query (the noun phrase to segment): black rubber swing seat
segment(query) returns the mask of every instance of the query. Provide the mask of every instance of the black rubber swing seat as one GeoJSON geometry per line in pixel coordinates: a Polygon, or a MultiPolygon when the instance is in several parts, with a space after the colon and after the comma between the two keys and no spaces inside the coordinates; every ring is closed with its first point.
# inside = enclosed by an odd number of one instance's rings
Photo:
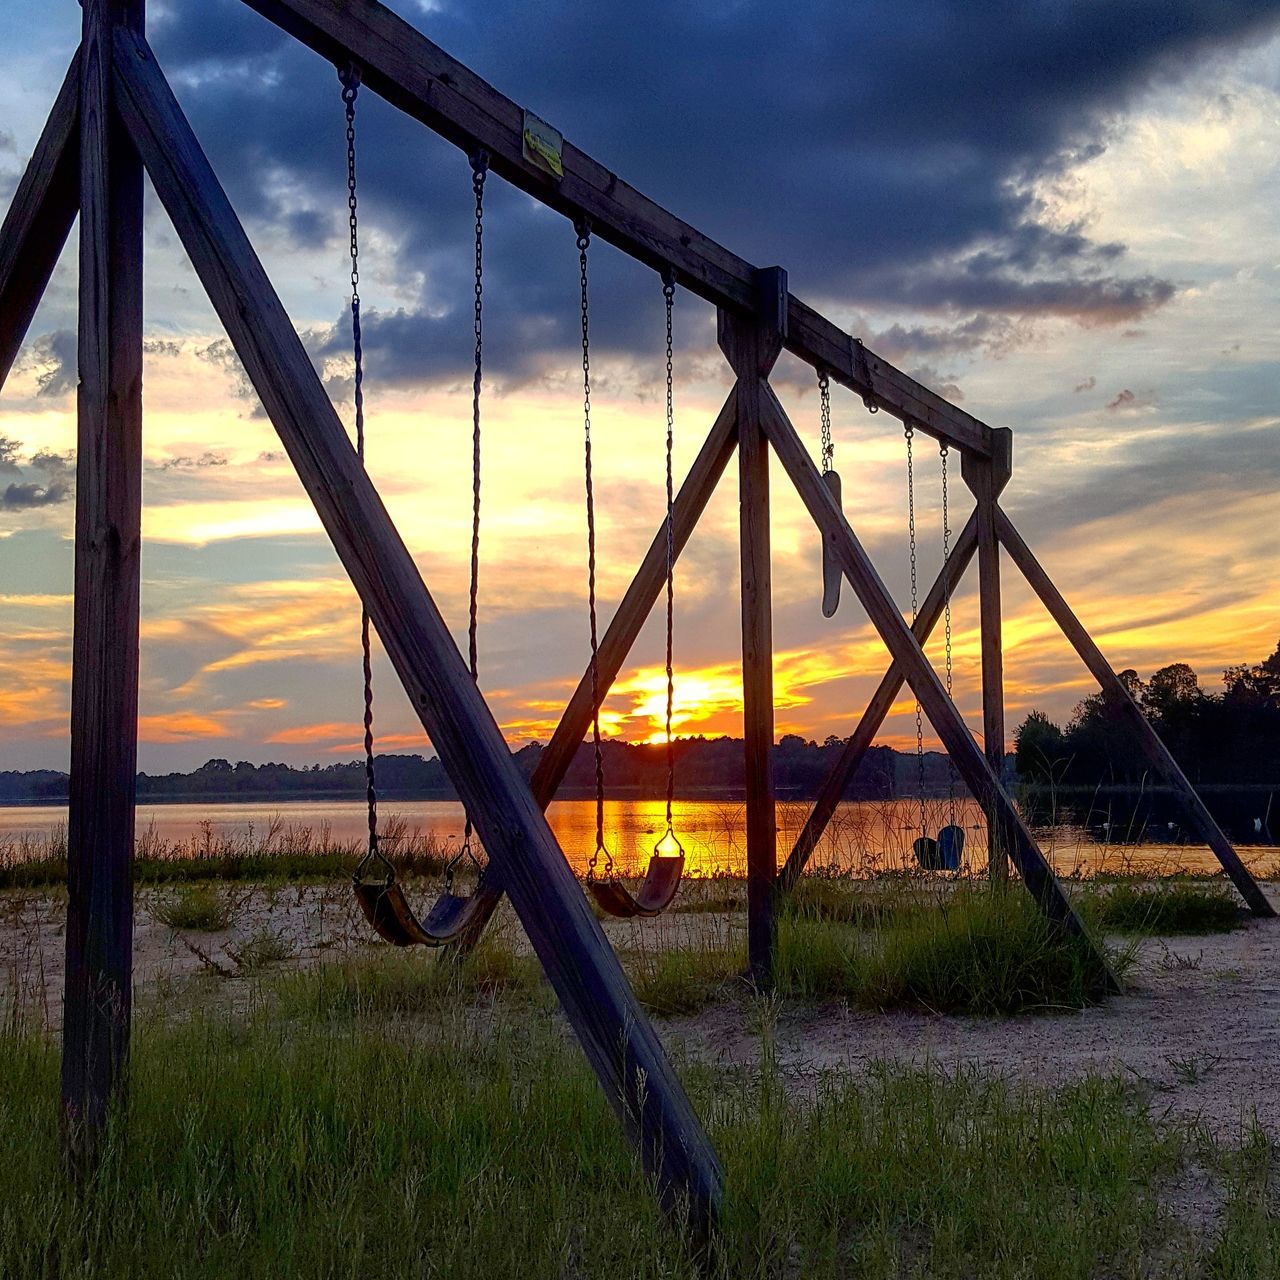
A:
{"type": "Polygon", "coordinates": [[[445,892],[439,897],[425,916],[420,918],[413,910],[399,880],[365,881],[357,879],[354,886],[356,897],[367,920],[378,936],[392,945],[402,947],[416,945],[434,947],[444,946],[459,940],[476,920],[487,918],[501,896],[497,888],[481,884],[472,894],[463,896],[445,892]]]}
{"type": "Polygon", "coordinates": [[[643,882],[634,894],[619,879],[588,880],[587,886],[600,909],[609,915],[618,918],[651,918],[662,914],[671,904],[677,894],[685,863],[685,858],[682,854],[656,855],[651,857],[643,882]]]}

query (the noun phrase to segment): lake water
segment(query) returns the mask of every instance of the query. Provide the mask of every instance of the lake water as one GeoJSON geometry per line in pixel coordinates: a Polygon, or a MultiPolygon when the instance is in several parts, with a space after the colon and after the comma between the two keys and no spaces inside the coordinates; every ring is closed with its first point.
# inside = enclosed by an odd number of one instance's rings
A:
{"type": "MultiPolygon", "coordinates": [[[[355,845],[364,840],[365,807],[358,801],[304,801],[292,803],[215,803],[139,805],[137,832],[151,846],[215,846],[225,841],[252,844],[274,830],[309,831],[313,838],[355,845]]],[[[905,799],[841,804],[811,863],[866,873],[912,866],[911,846],[922,826],[919,800],[905,799]]],[[[1059,873],[1068,874],[1129,867],[1152,871],[1175,869],[1217,871],[1218,864],[1206,846],[1178,842],[1108,845],[1079,828],[1055,827],[1037,831],[1041,846],[1059,873]]],[[[741,802],[675,801],[674,824],[692,874],[745,872],[745,809],[741,802]]],[[[621,871],[641,868],[666,828],[662,801],[616,799],[605,804],[606,841],[621,871]]],[[[455,844],[461,839],[464,818],[461,805],[451,801],[387,801],[382,808],[384,822],[400,818],[415,843],[430,838],[455,844]]],[[[0,846],[21,855],[25,845],[29,852],[66,826],[65,806],[0,806],[0,846]]],[[[584,872],[594,841],[594,804],[586,799],[553,802],[547,817],[573,868],[584,872]]],[[[975,869],[986,860],[985,830],[980,810],[970,801],[956,801],[954,820],[966,829],[965,863],[975,869]]],[[[778,805],[778,852],[781,865],[807,817],[808,804],[787,802],[778,805]]],[[[1241,855],[1261,875],[1280,871],[1280,852],[1275,847],[1239,847],[1241,855]]],[[[933,834],[952,817],[947,800],[929,800],[922,823],[933,834]]]]}

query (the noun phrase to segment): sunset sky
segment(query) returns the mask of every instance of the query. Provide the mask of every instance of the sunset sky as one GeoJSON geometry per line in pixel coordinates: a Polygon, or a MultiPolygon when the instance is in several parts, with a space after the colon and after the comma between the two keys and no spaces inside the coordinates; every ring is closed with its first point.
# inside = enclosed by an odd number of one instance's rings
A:
{"type": "MultiPolygon", "coordinates": [[[[1225,665],[1262,659],[1280,636],[1280,5],[1239,0],[1115,0],[1111,3],[731,3],[396,0],[394,7],[443,47],[652,197],[755,263],[787,266],[792,291],[988,424],[1015,428],[1015,470],[1005,507],[1117,668],[1188,660],[1213,689],[1225,665]]],[[[189,769],[210,757],[303,763],[352,759],[359,751],[358,603],[159,206],[148,191],[140,768],[189,769]]],[[[512,745],[549,735],[587,659],[576,250],[570,224],[494,178],[487,199],[485,470],[480,652],[483,688],[512,745]]],[[[465,641],[470,488],[471,192],[466,156],[365,93],[358,115],[370,470],[457,639],[465,641]]],[[[233,0],[152,0],[149,38],[346,421],[351,421],[343,113],[334,69],[233,0]]],[[[76,261],[73,237],[0,402],[0,769],[67,766],[73,544],[76,261]]],[[[591,261],[600,598],[607,619],[663,517],[662,302],[658,277],[598,242],[591,261]]],[[[821,618],[818,538],[777,468],[773,525],[777,733],[848,734],[889,659],[848,587],[835,620],[821,618]]],[[[731,469],[681,561],[677,579],[677,732],[740,733],[736,482],[731,469]]],[[[905,454],[900,424],[837,388],[832,411],[847,514],[901,606],[908,607],[905,454]]],[[[0,82],[0,205],[6,205],[77,42],[81,9],[72,0],[0,11],[8,74],[0,82]]],[[[1006,560],[1006,673],[1010,731],[1033,706],[1061,719],[1092,684],[1006,560]]],[[[677,477],[684,474],[730,386],[708,305],[682,292],[676,306],[677,477]]],[[[607,703],[605,732],[641,741],[661,731],[663,637],[655,615],[607,703]]],[[[955,603],[956,698],[979,730],[976,570],[955,603]]],[[[937,572],[941,550],[937,449],[917,438],[922,591],[937,572]]],[[[377,715],[382,749],[430,751],[389,665],[379,661],[377,715]]],[[[784,355],[774,385],[816,455],[819,411],[812,370],[784,355]]],[[[914,741],[912,703],[901,701],[881,740],[914,741]]],[[[954,530],[969,510],[954,458],[954,530]]]]}

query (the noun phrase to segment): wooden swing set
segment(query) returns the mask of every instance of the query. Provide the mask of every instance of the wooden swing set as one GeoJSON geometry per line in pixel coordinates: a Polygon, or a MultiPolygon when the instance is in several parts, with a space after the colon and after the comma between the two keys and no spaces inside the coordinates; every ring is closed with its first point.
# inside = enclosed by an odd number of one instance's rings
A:
{"type": "Polygon", "coordinates": [[[422,922],[385,895],[369,900],[387,930],[424,925],[425,941],[474,940],[504,893],[508,897],[604,1091],[668,1208],[685,1213],[697,1233],[712,1223],[723,1190],[719,1161],[543,815],[549,804],[732,456],[738,458],[750,972],[761,985],[771,980],[776,895],[792,889],[903,684],[908,684],[987,819],[992,874],[1000,876],[1011,858],[1027,891],[1059,928],[1083,935],[1083,926],[999,779],[1004,756],[999,546],[1004,548],[1139,739],[1156,773],[1182,796],[1190,819],[1256,916],[1275,914],[1260,889],[1107,662],[998,504],[1011,472],[1011,431],[991,428],[914,381],[790,293],[782,268],[757,269],[649,200],[457,62],[376,0],[244,0],[248,5],[361,84],[456,145],[494,174],[571,219],[582,236],[598,236],[718,308],[718,342],[737,379],[567,707],[530,783],[522,778],[472,675],[367,474],[284,309],[144,38],[144,0],[83,0],[83,38],[0,231],[0,382],[8,374],[75,218],[79,215],[79,383],[67,939],[62,1084],[65,1147],[73,1170],[91,1168],[111,1105],[122,1096],[130,1023],[142,440],[142,182],[145,168],[482,842],[490,867],[480,893],[464,900],[447,893],[422,922]],[[829,605],[835,572],[848,581],[893,658],[779,872],[770,755],[773,742],[769,454],[772,450],[822,535],[829,605]],[[910,625],[905,621],[840,508],[838,486],[814,463],[768,381],[784,346],[819,374],[959,454],[975,506],[910,625]],[[923,649],[975,553],[979,561],[985,754],[974,740],[923,649]]]}

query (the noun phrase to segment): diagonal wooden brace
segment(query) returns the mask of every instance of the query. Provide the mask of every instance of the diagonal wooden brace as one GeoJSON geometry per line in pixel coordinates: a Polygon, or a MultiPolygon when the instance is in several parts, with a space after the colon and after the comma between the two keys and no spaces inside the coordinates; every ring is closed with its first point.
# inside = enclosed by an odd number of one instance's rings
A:
{"type": "Polygon", "coordinates": [[[5,383],[79,210],[79,133],[80,55],[77,51],[27,167],[12,198],[0,232],[0,388],[5,383]]]}
{"type": "MultiPolygon", "coordinates": [[[[834,504],[820,474],[771,388],[762,380],[763,423],[769,441],[820,531],[831,537],[849,581],[938,734],[969,789],[982,806],[998,813],[1011,839],[1011,853],[1025,885],[1050,920],[1068,932],[1088,938],[1083,925],[1032,836],[964,722],[843,515],[834,504]]],[[[1117,991],[1121,987],[1102,950],[1088,940],[1108,984],[1117,991]]]]}
{"type": "Polygon", "coordinates": [[[1011,558],[1099,684],[1110,703],[1120,709],[1156,772],[1178,793],[1196,829],[1214,853],[1254,915],[1262,917],[1276,916],[1276,911],[1159,736],[1002,509],[996,508],[996,534],[1011,558]]]}
{"type": "MultiPolygon", "coordinates": [[[[602,704],[666,583],[666,524],[664,520],[602,639],[598,648],[596,690],[602,704]]],[[[736,447],[736,392],[732,389],[673,503],[672,552],[677,560],[687,543],[736,447]]],[[[591,723],[594,710],[590,667],[584,672],[556,728],[533,773],[530,784],[535,800],[544,811],[556,794],[591,723]]],[[[501,893],[495,895],[459,945],[463,951],[473,948],[501,900],[501,893]]]]}
{"type": "Polygon", "coordinates": [[[115,40],[115,86],[120,111],[168,214],[351,579],[370,614],[405,690],[468,809],[527,935],[610,1102],[639,1151],[667,1209],[687,1212],[694,1232],[708,1230],[722,1196],[723,1176],[710,1143],[597,921],[416,568],[357,455],[291,323],[147,44],[122,30],[115,40]]]}
{"type": "MultiPolygon", "coordinates": [[[[841,800],[848,782],[852,779],[893,705],[905,681],[900,665],[895,661],[883,677],[854,732],[846,741],[839,758],[826,779],[777,881],[779,892],[788,893],[794,888],[841,800]]],[[[977,517],[972,514],[958,537],[947,561],[924,600],[912,630],[919,645],[923,647],[942,616],[947,599],[954,594],[977,549],[977,517]]]]}

